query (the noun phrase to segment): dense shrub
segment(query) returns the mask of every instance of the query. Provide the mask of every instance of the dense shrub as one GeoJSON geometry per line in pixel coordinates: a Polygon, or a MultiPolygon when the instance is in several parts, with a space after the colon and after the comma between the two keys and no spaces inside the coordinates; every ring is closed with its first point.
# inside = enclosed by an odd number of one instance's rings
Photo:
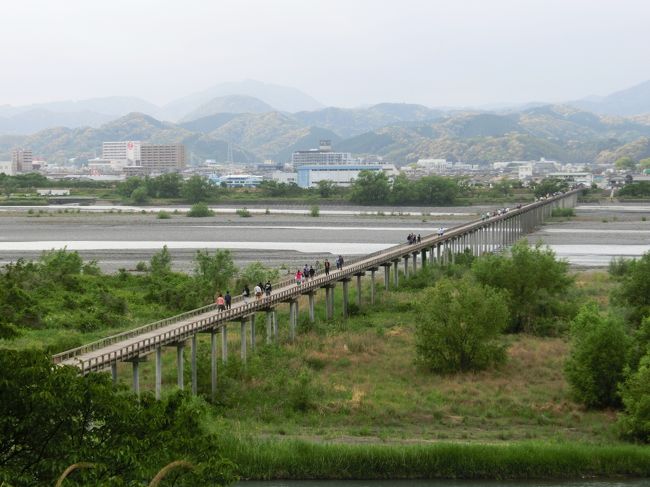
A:
{"type": "Polygon", "coordinates": [[[615,300],[621,304],[628,307],[630,311],[630,319],[635,323],[640,323],[643,317],[650,315],[650,252],[646,252],[641,258],[630,262],[626,269],[622,269],[621,283],[620,287],[615,291],[615,300]]]}
{"type": "Polygon", "coordinates": [[[566,313],[563,309],[561,301],[572,281],[568,274],[568,262],[556,260],[555,255],[552,250],[542,247],[541,242],[531,248],[526,240],[522,240],[513,246],[509,255],[487,255],[474,261],[471,269],[478,280],[483,284],[507,291],[511,318],[511,322],[508,331],[513,332],[525,331],[540,334],[552,334],[555,328],[554,323],[566,313]]]}
{"type": "Polygon", "coordinates": [[[635,372],[631,373],[620,389],[621,398],[623,403],[625,412],[620,416],[619,423],[622,435],[626,438],[641,441],[646,443],[650,443],[650,350],[645,355],[641,360],[638,368],[635,372]]]}
{"type": "Polygon", "coordinates": [[[622,379],[629,346],[629,338],[621,322],[611,318],[602,316],[594,303],[582,308],[571,324],[572,349],[565,366],[566,377],[571,387],[572,393],[576,400],[591,408],[615,407],[620,405],[620,399],[618,395],[619,383],[622,379]]]}
{"type": "Polygon", "coordinates": [[[204,203],[195,203],[187,213],[187,217],[206,217],[213,216],[214,212],[204,203]]]}
{"type": "Polygon", "coordinates": [[[424,295],[422,302],[416,330],[416,347],[419,360],[432,371],[444,373],[459,372],[482,369],[505,360],[505,347],[499,343],[499,336],[507,325],[508,313],[505,296],[501,292],[479,284],[467,277],[460,280],[442,279],[424,295]]]}
{"type": "Polygon", "coordinates": [[[573,208],[554,208],[552,211],[551,216],[554,217],[571,217],[575,216],[575,212],[573,208]]]}
{"type": "Polygon", "coordinates": [[[202,422],[208,412],[201,400],[179,392],[157,402],[151,394],[144,394],[140,401],[124,389],[114,387],[108,374],[92,374],[82,377],[75,368],[54,366],[46,355],[41,352],[2,350],[0,354],[0,478],[0,484],[16,486],[52,485],[67,466],[78,461],[96,463],[95,468],[74,473],[74,480],[80,485],[111,486],[145,485],[158,470],[173,460],[184,458],[200,466],[192,472],[177,478],[174,485],[225,485],[233,480],[233,465],[221,458],[215,436],[205,433],[202,422]]]}

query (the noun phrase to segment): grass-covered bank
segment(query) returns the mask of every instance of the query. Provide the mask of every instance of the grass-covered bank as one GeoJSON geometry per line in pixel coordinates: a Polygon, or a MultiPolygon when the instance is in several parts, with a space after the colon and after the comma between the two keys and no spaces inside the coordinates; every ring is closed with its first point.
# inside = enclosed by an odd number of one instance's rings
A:
{"type": "Polygon", "coordinates": [[[650,448],[631,445],[599,446],[580,443],[550,443],[528,442],[504,444],[469,444],[447,442],[415,445],[381,445],[321,444],[292,440],[227,439],[222,437],[223,453],[238,466],[238,473],[242,479],[260,480],[292,479],[296,480],[317,479],[327,480],[348,479],[568,479],[591,477],[650,477],[650,448]]]}

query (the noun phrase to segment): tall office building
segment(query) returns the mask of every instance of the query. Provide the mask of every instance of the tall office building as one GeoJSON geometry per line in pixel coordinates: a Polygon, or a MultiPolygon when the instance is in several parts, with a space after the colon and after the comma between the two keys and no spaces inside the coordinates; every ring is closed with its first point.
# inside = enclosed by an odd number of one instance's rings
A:
{"type": "Polygon", "coordinates": [[[314,149],[303,151],[297,151],[292,153],[292,163],[295,167],[302,164],[345,164],[354,163],[355,161],[350,152],[336,152],[332,151],[331,140],[321,140],[318,149],[314,149]]]}
{"type": "Polygon", "coordinates": [[[140,150],[142,171],[147,174],[156,173],[172,172],[182,170],[186,165],[186,153],[184,144],[141,144],[140,150]]]}
{"type": "Polygon", "coordinates": [[[12,163],[16,169],[16,171],[20,173],[31,172],[33,169],[33,156],[32,151],[28,149],[21,149],[14,149],[12,153],[12,163]]]}

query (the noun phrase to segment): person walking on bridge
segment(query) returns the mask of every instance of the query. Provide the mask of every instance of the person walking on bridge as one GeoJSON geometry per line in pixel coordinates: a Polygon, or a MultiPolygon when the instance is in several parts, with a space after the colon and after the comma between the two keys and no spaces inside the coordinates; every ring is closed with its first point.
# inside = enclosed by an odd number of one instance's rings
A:
{"type": "Polygon", "coordinates": [[[242,296],[245,303],[247,303],[251,293],[249,288],[248,284],[245,284],[242,292],[242,296]]]}
{"type": "Polygon", "coordinates": [[[267,281],[264,286],[264,291],[267,298],[270,297],[272,290],[272,285],[269,279],[267,281]]]}
{"type": "Polygon", "coordinates": [[[221,292],[219,292],[217,297],[216,300],[217,307],[219,311],[222,311],[226,309],[225,302],[225,300],[221,292]]]}
{"type": "Polygon", "coordinates": [[[326,277],[330,272],[330,263],[328,259],[325,259],[324,264],[324,269],[326,277]]]}
{"type": "Polygon", "coordinates": [[[302,283],[303,277],[302,271],[299,268],[295,275],[296,284],[300,287],[302,283]]]}
{"type": "Polygon", "coordinates": [[[228,289],[224,297],[226,310],[227,309],[231,309],[231,305],[232,297],[228,289]]]}

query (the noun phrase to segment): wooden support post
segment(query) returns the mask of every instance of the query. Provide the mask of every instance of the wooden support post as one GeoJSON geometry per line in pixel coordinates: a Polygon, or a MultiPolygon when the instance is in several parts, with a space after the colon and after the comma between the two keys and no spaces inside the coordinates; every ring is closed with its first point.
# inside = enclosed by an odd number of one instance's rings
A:
{"type": "Polygon", "coordinates": [[[197,355],[198,349],[197,334],[194,334],[191,339],[191,391],[193,395],[197,395],[198,391],[198,383],[197,376],[198,378],[197,363],[197,355]]]}
{"type": "Polygon", "coordinates": [[[155,353],[155,398],[159,401],[161,397],[162,383],[162,347],[157,347],[155,353]]]}
{"type": "Polygon", "coordinates": [[[217,385],[217,332],[216,328],[211,328],[210,331],[211,355],[211,398],[213,401],[216,399],[217,385]]]}

